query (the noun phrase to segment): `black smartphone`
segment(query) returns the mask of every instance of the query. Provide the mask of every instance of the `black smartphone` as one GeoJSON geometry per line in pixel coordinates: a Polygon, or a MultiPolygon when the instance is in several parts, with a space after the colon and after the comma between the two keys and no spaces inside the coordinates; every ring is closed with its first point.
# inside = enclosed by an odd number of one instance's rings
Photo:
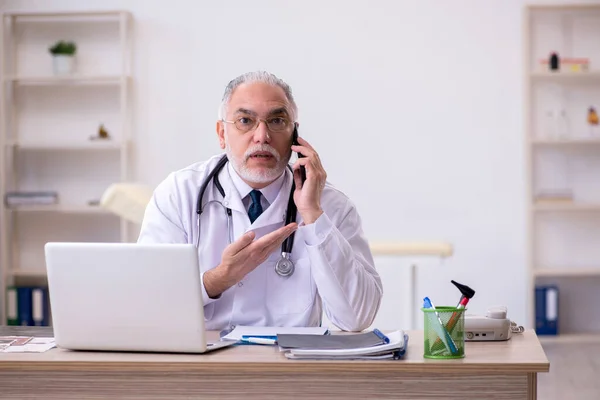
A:
{"type": "MultiPolygon", "coordinates": [[[[298,140],[298,131],[296,123],[294,126],[293,137],[293,141],[291,142],[295,145],[299,145],[298,140]]],[[[304,166],[300,166],[300,171],[302,182],[306,182],[306,171],[304,166]]],[[[299,159],[300,158],[304,158],[305,156],[298,152],[297,154],[299,159]]]]}

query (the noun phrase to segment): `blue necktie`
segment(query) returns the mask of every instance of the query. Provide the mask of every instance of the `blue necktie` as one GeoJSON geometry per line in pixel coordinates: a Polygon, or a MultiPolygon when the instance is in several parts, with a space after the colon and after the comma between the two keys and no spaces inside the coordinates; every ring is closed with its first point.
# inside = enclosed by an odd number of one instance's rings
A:
{"type": "Polygon", "coordinates": [[[251,223],[253,223],[260,215],[263,211],[261,204],[261,192],[257,190],[253,190],[250,192],[250,196],[252,200],[252,204],[250,206],[248,213],[251,223]]]}

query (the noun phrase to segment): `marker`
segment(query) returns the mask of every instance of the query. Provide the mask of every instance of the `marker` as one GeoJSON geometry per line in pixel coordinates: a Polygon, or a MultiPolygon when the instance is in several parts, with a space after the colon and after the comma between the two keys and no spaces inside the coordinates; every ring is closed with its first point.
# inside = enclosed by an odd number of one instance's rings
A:
{"type": "Polygon", "coordinates": [[[376,335],[387,344],[391,342],[390,341],[389,338],[385,335],[379,330],[375,328],[373,331],[374,334],[376,335]]]}
{"type": "Polygon", "coordinates": [[[256,339],[256,338],[260,339],[264,339],[277,340],[277,336],[275,335],[242,335],[242,339],[256,339]]]}
{"type": "Polygon", "coordinates": [[[257,337],[242,337],[241,341],[254,344],[269,345],[273,345],[277,344],[277,341],[273,339],[257,337]]]}

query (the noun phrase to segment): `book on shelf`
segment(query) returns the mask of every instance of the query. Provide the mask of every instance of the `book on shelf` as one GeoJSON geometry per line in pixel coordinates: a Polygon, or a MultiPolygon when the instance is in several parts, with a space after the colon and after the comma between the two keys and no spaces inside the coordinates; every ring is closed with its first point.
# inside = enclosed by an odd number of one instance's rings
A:
{"type": "Polygon", "coordinates": [[[53,191],[13,191],[9,192],[5,195],[5,203],[8,207],[26,205],[50,205],[58,203],[58,193],[53,191]]]}
{"type": "Polygon", "coordinates": [[[21,326],[48,326],[50,321],[50,313],[48,288],[44,286],[8,286],[6,292],[7,299],[6,306],[7,324],[21,326]]]}
{"type": "Polygon", "coordinates": [[[558,298],[559,290],[557,285],[536,285],[535,290],[535,326],[536,334],[541,335],[558,335],[558,298]]]}

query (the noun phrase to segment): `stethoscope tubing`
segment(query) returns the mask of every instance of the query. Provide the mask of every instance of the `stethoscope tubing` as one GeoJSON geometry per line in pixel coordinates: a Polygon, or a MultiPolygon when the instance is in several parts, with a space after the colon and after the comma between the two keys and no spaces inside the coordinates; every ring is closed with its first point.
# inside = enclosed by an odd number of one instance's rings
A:
{"type": "MultiPolygon", "coordinates": [[[[197,228],[198,232],[196,244],[196,248],[199,248],[200,242],[200,221],[204,206],[205,207],[212,203],[218,203],[225,209],[227,217],[229,243],[233,243],[233,221],[231,208],[227,207],[217,200],[212,200],[206,203],[203,207],[202,200],[209,183],[212,180],[223,198],[225,197],[225,193],[219,180],[217,175],[227,162],[228,160],[226,155],[223,155],[214,168],[209,174],[201,186],[198,194],[196,207],[197,215],[197,228]]],[[[275,270],[281,276],[286,277],[293,274],[294,268],[293,262],[289,259],[293,246],[295,232],[289,235],[282,244],[281,251],[282,258],[276,265],[275,270]],[[281,266],[286,264],[286,268],[281,266]]],[[[297,208],[294,201],[293,196],[295,189],[295,184],[292,180],[292,185],[288,201],[288,205],[286,213],[285,225],[296,221],[297,208]]]]}

